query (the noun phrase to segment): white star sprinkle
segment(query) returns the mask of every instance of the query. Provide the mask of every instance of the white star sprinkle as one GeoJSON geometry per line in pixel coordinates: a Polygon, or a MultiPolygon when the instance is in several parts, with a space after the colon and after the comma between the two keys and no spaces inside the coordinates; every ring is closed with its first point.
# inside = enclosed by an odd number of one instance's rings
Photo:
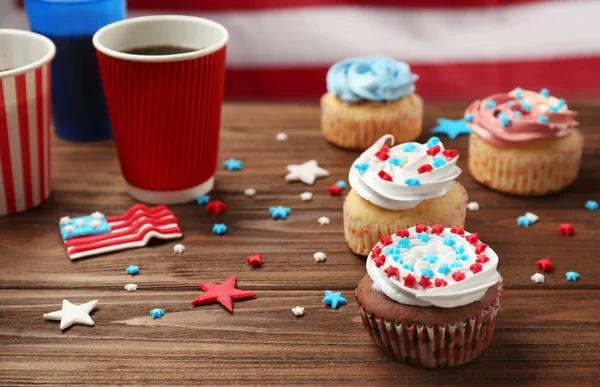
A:
{"type": "Polygon", "coordinates": [[[62,306],[62,309],[54,312],[44,314],[42,318],[49,320],[60,320],[60,329],[63,330],[74,324],[93,326],[94,322],[88,314],[94,309],[98,302],[97,300],[91,301],[84,304],[75,305],[64,298],[62,306]]]}
{"type": "Polygon", "coordinates": [[[63,229],[65,233],[69,234],[74,232],[74,227],[71,225],[66,225],[63,229]]]}
{"type": "Polygon", "coordinates": [[[63,217],[61,217],[59,223],[61,225],[65,225],[69,224],[69,223],[71,220],[71,218],[67,216],[63,217]]]}
{"type": "Polygon", "coordinates": [[[77,219],[74,223],[76,227],[83,227],[85,225],[85,221],[82,219],[77,219]]]}
{"type": "Polygon", "coordinates": [[[105,215],[97,211],[91,214],[92,218],[97,220],[104,219],[105,215]]]}
{"type": "Polygon", "coordinates": [[[132,292],[137,290],[137,285],[132,283],[128,284],[127,283],[124,287],[124,289],[128,291],[128,292],[132,292]]]}
{"type": "Polygon", "coordinates": [[[177,254],[182,254],[186,249],[184,245],[180,244],[176,244],[173,248],[174,252],[177,254]]]}
{"type": "Polygon", "coordinates": [[[532,275],[531,280],[537,283],[544,283],[545,281],[545,277],[544,275],[539,273],[534,273],[536,274],[532,275]]]}
{"type": "Polygon", "coordinates": [[[326,225],[330,224],[330,219],[327,217],[323,216],[323,217],[318,218],[318,220],[317,220],[320,225],[326,225]]]}
{"type": "Polygon", "coordinates": [[[296,307],[291,309],[292,313],[296,316],[302,316],[304,313],[304,307],[296,306],[296,307]]]}
{"type": "Polygon", "coordinates": [[[306,201],[310,201],[312,198],[313,197],[313,193],[311,192],[304,192],[300,194],[300,196],[301,200],[306,201]]]}
{"type": "Polygon", "coordinates": [[[478,203],[476,202],[470,202],[467,204],[467,208],[471,211],[478,211],[480,208],[478,203]]]}
{"type": "Polygon", "coordinates": [[[327,257],[325,253],[321,252],[317,252],[313,254],[313,257],[316,262],[324,262],[327,257]]]}
{"type": "Polygon", "coordinates": [[[244,190],[244,194],[248,197],[252,197],[256,194],[256,190],[252,188],[248,188],[244,190]]]}
{"type": "Polygon", "coordinates": [[[288,165],[287,168],[289,172],[285,177],[285,180],[290,181],[301,181],[308,185],[313,185],[316,179],[320,177],[328,176],[329,172],[324,169],[319,167],[316,160],[311,160],[302,164],[292,165],[288,165]]]}
{"type": "Polygon", "coordinates": [[[286,141],[288,137],[286,133],[281,132],[276,135],[276,140],[279,141],[286,141]]]}
{"type": "Polygon", "coordinates": [[[101,225],[101,221],[99,219],[95,219],[91,221],[90,220],[89,226],[90,224],[90,227],[95,229],[100,227],[101,225]]]}
{"type": "Polygon", "coordinates": [[[524,216],[530,220],[530,221],[534,223],[538,221],[539,217],[536,215],[532,213],[528,212],[526,212],[524,216]]]}

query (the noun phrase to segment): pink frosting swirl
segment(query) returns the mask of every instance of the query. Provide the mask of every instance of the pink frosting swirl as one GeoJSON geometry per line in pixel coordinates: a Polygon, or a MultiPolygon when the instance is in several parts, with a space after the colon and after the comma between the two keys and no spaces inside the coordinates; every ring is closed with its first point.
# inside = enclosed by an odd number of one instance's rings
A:
{"type": "Polygon", "coordinates": [[[561,137],[567,136],[579,124],[575,120],[576,112],[569,110],[564,100],[549,96],[546,89],[539,93],[520,89],[516,89],[508,93],[495,94],[484,99],[475,101],[468,107],[465,113],[465,118],[469,121],[468,125],[475,133],[487,141],[501,147],[516,147],[539,139],[561,137]]]}

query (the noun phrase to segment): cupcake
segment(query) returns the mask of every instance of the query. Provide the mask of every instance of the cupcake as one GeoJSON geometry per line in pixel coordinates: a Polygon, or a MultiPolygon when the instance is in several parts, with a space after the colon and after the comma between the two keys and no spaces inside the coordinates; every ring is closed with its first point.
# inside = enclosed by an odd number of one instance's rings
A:
{"type": "Polygon", "coordinates": [[[564,100],[550,96],[548,90],[544,89],[538,93],[517,88],[507,94],[498,94],[473,102],[464,113],[472,132],[469,147],[469,167],[471,174],[475,180],[495,190],[512,194],[529,196],[550,194],[561,190],[573,183],[578,174],[583,145],[583,137],[580,131],[576,129],[575,112],[569,109],[564,100]]]}
{"type": "Polygon", "coordinates": [[[453,149],[445,149],[439,138],[433,137],[425,144],[409,142],[390,147],[386,142],[394,143],[394,136],[386,135],[378,140],[353,163],[349,173],[349,181],[352,188],[344,201],[344,227],[346,243],[353,252],[359,255],[366,256],[383,235],[389,235],[399,229],[409,227],[417,223],[440,224],[447,227],[464,225],[468,198],[465,188],[454,180],[461,174],[461,169],[457,166],[458,152],[453,149]]]}
{"type": "Polygon", "coordinates": [[[342,148],[361,150],[365,150],[376,140],[386,134],[392,134],[398,142],[406,142],[414,140],[419,136],[422,130],[423,101],[415,92],[414,84],[418,76],[411,73],[409,65],[389,58],[377,58],[365,57],[348,59],[334,64],[327,73],[327,92],[321,99],[321,124],[324,137],[330,142],[342,148]]]}
{"type": "Polygon", "coordinates": [[[490,345],[502,297],[502,278],[497,271],[498,257],[492,249],[480,241],[477,233],[469,234],[459,227],[445,228],[440,225],[427,226],[422,223],[409,229],[401,229],[395,235],[384,237],[373,249],[366,263],[367,273],[359,283],[356,292],[357,301],[365,328],[377,346],[385,353],[401,362],[415,366],[431,368],[450,367],[468,363],[478,357],[490,345]]]}

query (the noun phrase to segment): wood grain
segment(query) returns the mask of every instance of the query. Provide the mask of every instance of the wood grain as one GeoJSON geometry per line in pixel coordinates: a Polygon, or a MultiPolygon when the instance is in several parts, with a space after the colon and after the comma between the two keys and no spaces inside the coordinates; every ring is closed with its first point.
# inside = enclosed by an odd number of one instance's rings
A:
{"type": "MultiPolygon", "coordinates": [[[[322,139],[319,129],[319,108],[306,105],[226,104],[219,160],[235,157],[244,161],[244,171],[229,173],[220,167],[213,197],[224,201],[230,209],[222,215],[205,214],[203,208],[193,204],[172,207],[184,231],[186,254],[174,256],[171,243],[154,243],[152,247],[71,262],[66,256],[57,231],[58,218],[100,211],[108,215],[124,212],[134,201],[126,194],[112,141],[90,144],[75,144],[53,139],[53,195],[36,210],[0,219],[0,384],[32,384],[65,385],[83,384],[326,385],[478,385],[599,386],[600,372],[600,262],[597,258],[600,213],[584,210],[585,200],[600,200],[600,111],[597,106],[576,106],[586,138],[581,175],[571,188],[555,196],[532,199],[505,196],[488,190],[473,181],[466,170],[466,136],[449,143],[461,151],[463,173],[459,179],[482,210],[467,213],[467,229],[475,231],[498,252],[506,290],[493,344],[477,362],[450,370],[421,370],[398,364],[381,354],[363,331],[352,290],[365,273],[364,261],[348,251],[343,240],[341,207],[344,197],[329,197],[327,186],[347,177],[348,167],[358,154],[333,147],[322,139]],[[199,281],[221,282],[233,274],[238,275],[238,287],[258,292],[258,299],[235,302],[233,315],[218,305],[193,307],[188,303],[202,292],[194,286],[199,281]],[[76,303],[99,299],[98,309],[92,314],[96,327],[75,326],[61,333],[56,322],[42,321],[41,314],[59,309],[63,297],[76,303]],[[314,158],[332,174],[312,187],[283,181],[287,164],[304,162],[314,158]],[[556,267],[541,286],[528,279],[536,271],[535,260],[549,256],[556,267]],[[325,289],[342,291],[349,304],[335,311],[320,303],[325,289]],[[267,208],[274,205],[290,206],[293,212],[287,220],[272,221],[267,208]],[[516,227],[516,218],[528,210],[540,216],[539,222],[529,228],[516,227]],[[572,239],[559,236],[557,224],[570,221],[577,231],[572,239]],[[263,254],[263,266],[253,270],[244,259],[249,254],[263,254]],[[211,233],[213,223],[226,223],[229,233],[220,237],[211,233]],[[161,320],[152,320],[147,312],[157,306],[167,312],[161,320]],[[123,271],[130,263],[140,266],[140,274],[133,279],[123,271]],[[289,310],[297,304],[306,307],[306,315],[297,319],[289,310]],[[582,274],[578,282],[566,282],[564,272],[572,270],[582,274]],[[327,253],[327,262],[316,264],[311,257],[316,250],[327,253]],[[128,294],[122,287],[129,282],[138,283],[138,292],[128,294]],[[247,199],[242,191],[250,186],[257,190],[257,196],[247,199]],[[299,193],[313,191],[313,201],[301,202],[299,193]],[[276,142],[275,133],[287,132],[288,142],[276,142]],[[319,216],[330,216],[330,226],[319,226],[319,216]]],[[[464,105],[434,105],[426,107],[425,128],[434,127],[435,117],[458,117],[464,105]]]]}

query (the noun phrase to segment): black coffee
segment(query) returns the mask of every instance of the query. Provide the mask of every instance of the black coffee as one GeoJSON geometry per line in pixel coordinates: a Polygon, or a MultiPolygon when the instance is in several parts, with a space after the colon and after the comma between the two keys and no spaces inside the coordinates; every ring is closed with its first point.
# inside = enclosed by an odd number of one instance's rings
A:
{"type": "Polygon", "coordinates": [[[182,46],[172,45],[158,45],[156,46],[152,46],[138,47],[122,51],[123,53],[138,55],[155,56],[170,55],[188,53],[198,51],[202,49],[198,48],[194,48],[182,46]]]}

